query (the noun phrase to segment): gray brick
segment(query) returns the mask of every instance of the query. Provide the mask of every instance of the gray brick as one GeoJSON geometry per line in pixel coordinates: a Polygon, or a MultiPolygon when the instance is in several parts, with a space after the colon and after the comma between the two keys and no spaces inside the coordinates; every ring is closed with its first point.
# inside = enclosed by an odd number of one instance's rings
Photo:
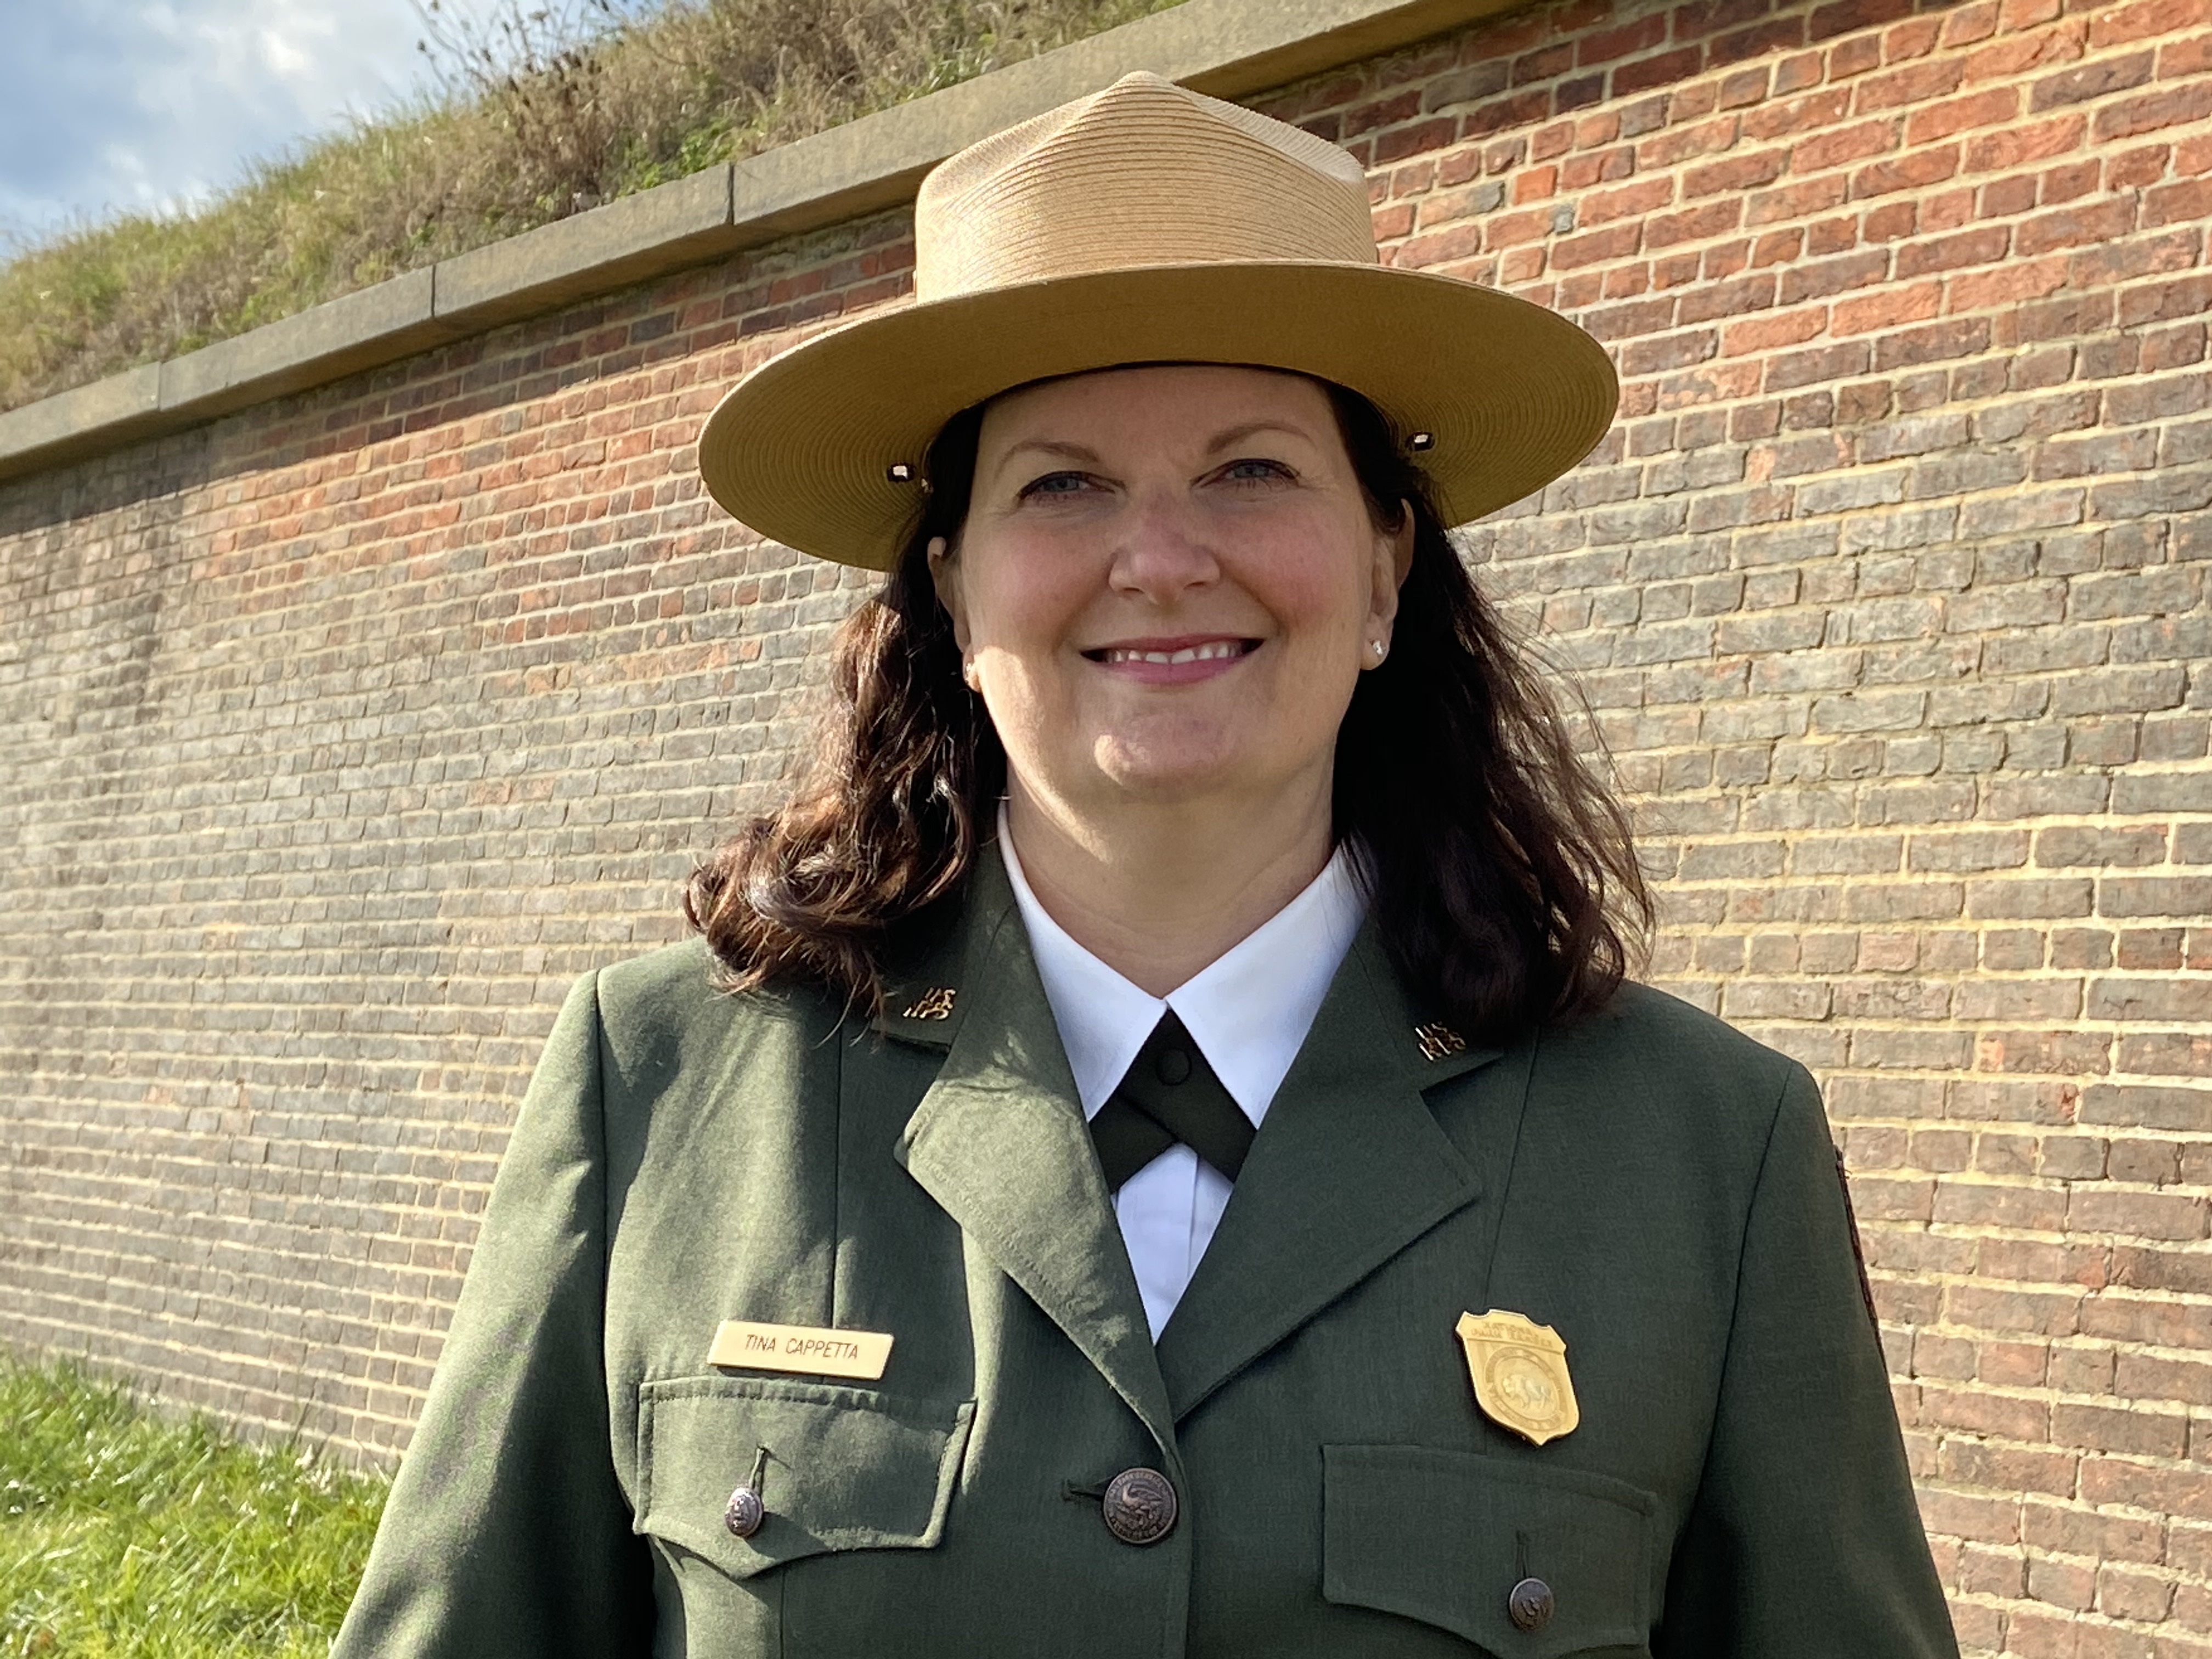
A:
{"type": "Polygon", "coordinates": [[[1960,533],[1969,539],[1994,537],[2079,523],[2085,517],[2087,497],[2084,490],[2071,488],[2017,491],[1972,499],[1960,506],[1960,533]]]}
{"type": "Polygon", "coordinates": [[[2059,677],[2051,684],[2051,708],[2059,714],[2124,712],[2141,713],[2178,707],[2184,698],[2187,672],[2179,666],[2106,668],[2059,677]]]}
{"type": "Polygon", "coordinates": [[[1909,475],[1904,467],[1882,470],[1860,470],[1837,476],[1808,479],[1796,486],[1796,511],[1799,517],[1814,517],[1829,514],[1858,511],[1905,501],[1909,475]]]}
{"type": "Polygon", "coordinates": [[[2106,620],[2121,617],[2172,615],[2191,609],[2200,602],[2203,592],[2200,573],[2190,567],[2157,568],[2134,574],[2081,578],[2070,584],[2068,604],[2069,620],[2106,620]]]}

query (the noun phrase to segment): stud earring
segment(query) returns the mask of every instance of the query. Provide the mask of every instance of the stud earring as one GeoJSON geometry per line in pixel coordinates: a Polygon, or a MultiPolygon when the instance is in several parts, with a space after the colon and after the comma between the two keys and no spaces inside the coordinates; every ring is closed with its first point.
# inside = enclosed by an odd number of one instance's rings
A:
{"type": "Polygon", "coordinates": [[[980,693],[980,675],[972,659],[963,659],[962,675],[963,682],[971,691],[980,693]]]}
{"type": "Polygon", "coordinates": [[[1379,665],[1385,658],[1388,649],[1387,643],[1381,640],[1370,641],[1370,648],[1376,663],[1379,665]]]}

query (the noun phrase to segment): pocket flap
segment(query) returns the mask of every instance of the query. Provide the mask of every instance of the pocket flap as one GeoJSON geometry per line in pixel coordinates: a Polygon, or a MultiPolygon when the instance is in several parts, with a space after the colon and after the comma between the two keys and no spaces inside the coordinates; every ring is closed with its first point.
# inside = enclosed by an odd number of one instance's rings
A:
{"type": "Polygon", "coordinates": [[[933,1547],[939,1541],[975,1403],[921,1400],[862,1389],[748,1376],[675,1379],[647,1382],[640,1388],[640,1501],[633,1527],[702,1556],[733,1577],[744,1578],[781,1562],[836,1549],[933,1547]],[[723,1519],[732,1492],[748,1480],[761,1447],[769,1452],[761,1486],[766,1516],[750,1538],[732,1535],[723,1519]]]}
{"type": "Polygon", "coordinates": [[[1327,1600],[1411,1617],[1464,1638],[1503,1659],[1536,1659],[1613,1648],[1642,1654],[1648,1644],[1652,1495],[1609,1478],[1564,1468],[1544,1468],[1478,1454],[1406,1445],[1334,1445],[1324,1447],[1324,1595],[1327,1600]],[[1509,1610],[1510,1592],[1523,1576],[1540,1578],[1553,1591],[1553,1612],[1541,1628],[1529,1632],[1515,1626],[1509,1610]]]}

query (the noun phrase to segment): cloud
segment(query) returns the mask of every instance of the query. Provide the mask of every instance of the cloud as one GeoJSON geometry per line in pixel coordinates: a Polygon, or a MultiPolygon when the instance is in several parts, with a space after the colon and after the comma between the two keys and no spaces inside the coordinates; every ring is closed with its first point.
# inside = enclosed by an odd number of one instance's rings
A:
{"type": "Polygon", "coordinates": [[[242,177],[252,160],[276,158],[302,141],[391,106],[422,84],[419,18],[410,0],[75,0],[10,8],[9,51],[0,54],[0,230],[23,240],[122,210],[176,211],[200,204],[242,177]]]}

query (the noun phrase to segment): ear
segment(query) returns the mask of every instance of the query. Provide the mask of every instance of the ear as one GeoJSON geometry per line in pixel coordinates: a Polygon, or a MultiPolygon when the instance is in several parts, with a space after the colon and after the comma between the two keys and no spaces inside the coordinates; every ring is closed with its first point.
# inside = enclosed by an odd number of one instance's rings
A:
{"type": "Polygon", "coordinates": [[[1370,618],[1387,639],[1397,611],[1399,591],[1410,570],[1417,526],[1410,507],[1401,504],[1402,518],[1397,530],[1376,533],[1370,576],[1370,618]]]}
{"type": "Polygon", "coordinates": [[[961,579],[962,569],[946,538],[939,535],[929,539],[927,554],[930,574],[938,599],[951,621],[956,643],[964,657],[969,648],[970,636],[961,579]]]}

